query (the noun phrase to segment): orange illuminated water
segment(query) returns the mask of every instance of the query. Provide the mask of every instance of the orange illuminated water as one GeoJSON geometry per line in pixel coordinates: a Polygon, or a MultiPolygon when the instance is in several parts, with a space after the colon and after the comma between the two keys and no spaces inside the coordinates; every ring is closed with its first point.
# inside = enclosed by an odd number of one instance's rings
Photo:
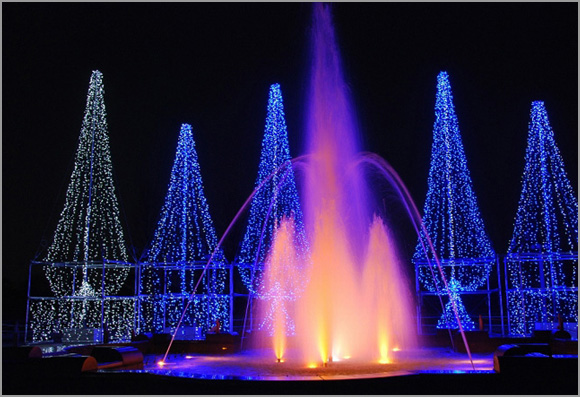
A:
{"type": "Polygon", "coordinates": [[[288,263],[292,257],[291,223],[283,221],[275,238],[266,267],[266,290],[288,291],[287,280],[303,280],[305,286],[296,299],[280,300],[269,307],[269,311],[274,311],[274,343],[277,359],[283,355],[289,313],[296,324],[291,348],[300,352],[305,364],[312,364],[347,358],[384,363],[391,361],[393,351],[415,348],[416,340],[413,305],[408,282],[401,267],[409,266],[408,260],[402,261],[398,255],[393,233],[381,218],[375,215],[376,211],[372,204],[372,188],[365,180],[362,167],[356,120],[343,76],[330,13],[327,7],[317,3],[313,17],[311,82],[307,107],[306,137],[308,160],[302,184],[302,203],[306,229],[310,244],[310,258],[307,264],[301,264],[294,268],[307,270],[300,278],[290,273],[288,263]]]}
{"type": "Polygon", "coordinates": [[[263,287],[261,294],[265,304],[262,310],[267,321],[271,322],[274,331],[272,343],[276,358],[281,360],[285,354],[287,331],[293,329],[293,298],[298,288],[297,283],[298,279],[296,274],[298,271],[296,265],[299,259],[294,248],[293,239],[295,229],[293,220],[283,219],[279,227],[275,232],[275,237],[268,258],[263,287]]]}

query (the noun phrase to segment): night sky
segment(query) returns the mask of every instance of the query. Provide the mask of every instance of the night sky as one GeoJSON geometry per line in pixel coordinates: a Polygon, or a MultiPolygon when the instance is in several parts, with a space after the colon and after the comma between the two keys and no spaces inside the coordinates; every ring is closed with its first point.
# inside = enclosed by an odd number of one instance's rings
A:
{"type": "MultiPolygon", "coordinates": [[[[310,3],[217,3],[2,3],[2,243],[3,319],[25,318],[28,264],[50,244],[63,205],[77,147],[91,70],[103,72],[114,177],[130,251],[139,258],[152,238],[166,192],[181,123],[192,124],[206,195],[219,237],[251,191],[256,177],[265,122],[269,85],[281,84],[292,156],[303,154],[304,102],[308,84],[310,3]]],[[[496,253],[506,253],[520,193],[531,101],[543,99],[570,179],[577,193],[578,136],[578,3],[565,3],[402,3],[334,4],[333,13],[343,64],[363,137],[363,149],[380,154],[398,171],[421,210],[425,198],[430,157],[437,73],[448,71],[467,159],[484,222],[496,253]]],[[[235,253],[239,240],[228,241],[225,253],[235,253]]],[[[405,243],[410,247],[416,242],[412,236],[405,243]]]]}

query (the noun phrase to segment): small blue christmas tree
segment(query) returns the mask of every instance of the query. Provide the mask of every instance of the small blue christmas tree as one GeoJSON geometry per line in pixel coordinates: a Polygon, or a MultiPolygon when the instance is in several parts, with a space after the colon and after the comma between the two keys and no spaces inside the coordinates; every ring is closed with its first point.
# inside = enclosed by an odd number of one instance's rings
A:
{"type": "MultiPolygon", "coordinates": [[[[428,190],[424,207],[424,216],[423,221],[434,248],[443,266],[445,277],[452,297],[456,297],[456,305],[462,326],[467,330],[475,328],[474,323],[469,317],[459,297],[460,291],[473,291],[485,283],[495,259],[495,254],[484,228],[473,187],[461,138],[448,74],[444,72],[439,72],[435,108],[431,164],[428,179],[428,190]]],[[[418,278],[426,289],[447,296],[444,282],[435,266],[434,257],[431,252],[425,253],[424,248],[430,249],[425,233],[421,231],[419,239],[413,259],[417,266],[418,278]],[[434,265],[435,276],[426,264],[428,260],[434,265]]],[[[448,320],[455,319],[452,305],[447,305],[440,321],[438,327],[458,327],[457,322],[449,324],[448,320]]]]}
{"type": "Polygon", "coordinates": [[[450,291],[451,299],[445,305],[442,317],[438,320],[437,329],[459,329],[457,318],[459,318],[463,329],[468,330],[475,330],[475,325],[467,312],[459,294],[460,287],[456,279],[451,279],[448,286],[450,291]],[[457,310],[457,317],[455,315],[455,310],[457,310]]]}

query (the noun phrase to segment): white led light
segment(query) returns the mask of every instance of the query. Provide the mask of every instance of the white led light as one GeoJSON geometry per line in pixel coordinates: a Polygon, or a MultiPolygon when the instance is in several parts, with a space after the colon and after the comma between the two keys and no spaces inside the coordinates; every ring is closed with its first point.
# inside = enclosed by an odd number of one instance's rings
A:
{"type": "MultiPolygon", "coordinates": [[[[78,330],[95,330],[102,331],[105,325],[111,339],[128,339],[134,327],[135,298],[116,296],[127,279],[130,269],[123,231],[119,217],[119,209],[114,187],[104,96],[104,89],[101,72],[93,71],[90,80],[85,112],[76,153],[74,167],[66,194],[65,204],[55,231],[54,238],[42,263],[54,297],[31,298],[29,309],[29,339],[40,341],[51,339],[53,333],[61,333],[64,339],[73,339],[78,330]]],[[[104,336],[93,336],[97,341],[104,336]]]]}

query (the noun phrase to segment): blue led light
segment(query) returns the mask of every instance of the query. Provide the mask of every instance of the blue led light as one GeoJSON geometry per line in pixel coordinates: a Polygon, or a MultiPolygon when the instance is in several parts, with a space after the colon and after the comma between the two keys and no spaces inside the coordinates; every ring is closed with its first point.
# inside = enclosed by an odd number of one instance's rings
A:
{"type": "Polygon", "coordinates": [[[554,134],[549,122],[544,102],[534,101],[531,109],[524,171],[522,177],[522,188],[512,236],[505,261],[508,275],[508,311],[510,323],[510,334],[519,335],[529,335],[535,327],[536,322],[543,323],[543,327],[556,328],[558,314],[567,322],[578,323],[578,282],[577,278],[578,210],[577,198],[564,169],[564,163],[555,141],[554,134]]]}
{"type": "Polygon", "coordinates": [[[273,333],[274,314],[281,311],[284,315],[287,335],[294,335],[294,323],[286,309],[289,301],[295,300],[304,281],[300,279],[301,274],[295,271],[301,268],[297,262],[304,264],[308,253],[308,246],[293,168],[292,169],[282,95],[279,83],[270,86],[265,130],[262,144],[261,157],[255,187],[261,187],[252,199],[248,221],[237,262],[238,268],[243,282],[252,297],[261,299],[260,305],[268,308],[258,328],[273,333]],[[271,247],[282,219],[288,219],[292,225],[293,246],[296,250],[294,260],[286,259],[284,267],[287,267],[285,287],[275,284],[264,285],[265,266],[271,247]]]}
{"type": "MultiPolygon", "coordinates": [[[[141,291],[143,295],[140,315],[143,329],[157,332],[175,328],[210,256],[217,246],[217,237],[204,192],[199,163],[191,126],[187,124],[182,124],[168,190],[151,246],[147,254],[147,263],[142,265],[141,291]]],[[[185,327],[198,327],[207,332],[218,319],[224,329],[229,329],[229,299],[225,292],[225,284],[227,276],[227,264],[221,247],[214,257],[210,266],[203,276],[203,283],[193,297],[183,322],[185,327]]]]}
{"type": "Polygon", "coordinates": [[[458,282],[454,279],[452,279],[449,284],[449,288],[453,302],[451,300],[446,303],[442,317],[438,320],[437,329],[459,329],[459,327],[453,306],[454,303],[457,310],[457,314],[461,322],[461,325],[464,330],[476,330],[475,324],[467,312],[459,294],[460,288],[458,282]]]}
{"type": "Polygon", "coordinates": [[[260,163],[255,187],[257,187],[274,172],[278,171],[256,194],[251,203],[249,218],[237,262],[242,280],[252,295],[259,294],[259,289],[262,284],[263,271],[264,263],[268,254],[274,232],[283,217],[292,218],[294,222],[297,248],[302,254],[306,253],[308,247],[303,224],[303,218],[294,176],[294,172],[289,161],[291,160],[281,90],[279,84],[273,84],[270,88],[264,137],[263,137],[260,163]]]}
{"type": "MultiPolygon", "coordinates": [[[[463,291],[474,291],[485,283],[495,259],[495,254],[484,228],[473,187],[461,138],[448,74],[441,71],[438,76],[431,162],[428,179],[428,190],[424,206],[423,222],[436,252],[441,260],[443,270],[452,294],[457,300],[457,307],[463,327],[468,330],[475,327],[458,296],[463,291]]],[[[444,284],[438,271],[433,275],[427,261],[433,261],[433,253],[425,254],[423,247],[430,247],[422,230],[419,239],[413,259],[420,282],[426,290],[446,295],[444,284]]],[[[447,327],[448,321],[455,318],[451,305],[447,304],[437,327],[447,327]]],[[[450,322],[452,327],[457,327],[457,321],[450,322]]]]}

